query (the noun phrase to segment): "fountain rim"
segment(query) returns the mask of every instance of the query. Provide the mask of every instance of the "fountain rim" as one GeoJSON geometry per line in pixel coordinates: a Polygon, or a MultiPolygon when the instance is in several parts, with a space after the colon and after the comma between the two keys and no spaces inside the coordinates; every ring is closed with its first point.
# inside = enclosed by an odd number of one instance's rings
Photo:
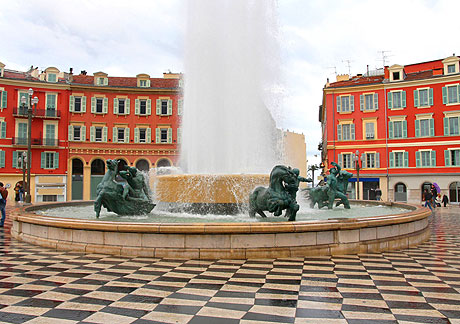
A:
{"type": "Polygon", "coordinates": [[[214,223],[138,223],[93,220],[85,220],[43,215],[39,215],[33,212],[42,209],[72,206],[91,205],[93,201],[64,202],[52,203],[42,203],[29,206],[21,206],[12,212],[13,220],[38,225],[51,226],[60,228],[104,231],[171,234],[175,233],[200,234],[209,234],[228,233],[237,234],[260,233],[280,233],[337,230],[347,230],[378,226],[393,225],[411,222],[425,218],[431,213],[429,209],[417,205],[395,202],[382,202],[363,200],[351,200],[352,204],[370,204],[409,209],[407,213],[354,218],[300,221],[288,222],[289,221],[271,223],[267,222],[235,223],[236,222],[214,223]]]}

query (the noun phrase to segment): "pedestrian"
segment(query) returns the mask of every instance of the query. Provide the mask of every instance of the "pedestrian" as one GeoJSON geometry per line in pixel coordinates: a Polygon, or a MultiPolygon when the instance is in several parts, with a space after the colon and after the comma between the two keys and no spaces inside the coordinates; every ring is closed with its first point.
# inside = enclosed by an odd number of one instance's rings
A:
{"type": "Polygon", "coordinates": [[[433,211],[432,205],[431,207],[432,196],[431,192],[426,189],[425,188],[424,196],[423,194],[423,199],[425,202],[425,207],[429,207],[431,211],[432,209],[433,211]]]}
{"type": "Polygon", "coordinates": [[[435,207],[436,209],[436,205],[435,200],[437,196],[438,193],[436,188],[432,183],[431,188],[431,194],[432,198],[431,199],[431,203],[434,209],[435,207]]]}
{"type": "Polygon", "coordinates": [[[444,194],[442,200],[444,207],[447,207],[447,205],[449,201],[449,200],[446,194],[444,194]]]}
{"type": "Polygon", "coordinates": [[[20,201],[20,187],[19,183],[17,183],[14,189],[15,193],[15,200],[16,202],[20,201]]]}
{"type": "Polygon", "coordinates": [[[23,202],[24,200],[24,188],[22,184],[19,185],[20,197],[20,202],[23,202]]]}
{"type": "Polygon", "coordinates": [[[435,199],[435,203],[436,207],[441,207],[441,196],[439,193],[435,199]]]}
{"type": "Polygon", "coordinates": [[[1,216],[0,223],[0,227],[4,227],[4,223],[6,218],[6,211],[5,211],[8,194],[8,192],[3,183],[1,181],[0,183],[0,208],[1,216]]]}
{"type": "Polygon", "coordinates": [[[378,186],[375,191],[376,199],[378,201],[382,200],[381,199],[382,192],[378,186]]]}

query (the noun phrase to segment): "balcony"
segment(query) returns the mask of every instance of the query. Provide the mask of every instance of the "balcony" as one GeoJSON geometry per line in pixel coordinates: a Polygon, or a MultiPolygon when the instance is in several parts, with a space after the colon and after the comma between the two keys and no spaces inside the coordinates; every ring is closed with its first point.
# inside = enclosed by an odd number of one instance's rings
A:
{"type": "MultiPolygon", "coordinates": [[[[61,115],[61,111],[54,109],[34,109],[32,110],[33,114],[33,118],[47,118],[60,119],[61,115]]],[[[13,108],[13,116],[18,117],[27,117],[28,115],[28,108],[26,107],[16,107],[18,108],[13,108]]]]}
{"type": "MultiPolygon", "coordinates": [[[[36,146],[56,147],[59,143],[59,139],[39,138],[32,138],[31,141],[31,145],[36,146]]],[[[16,146],[27,146],[28,142],[26,137],[14,137],[12,140],[12,144],[16,146]]]]}

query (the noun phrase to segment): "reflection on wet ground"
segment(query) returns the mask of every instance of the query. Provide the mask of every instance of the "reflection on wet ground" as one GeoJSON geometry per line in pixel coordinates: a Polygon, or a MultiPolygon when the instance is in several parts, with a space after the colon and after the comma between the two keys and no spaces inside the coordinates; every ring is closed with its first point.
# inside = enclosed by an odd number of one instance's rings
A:
{"type": "Polygon", "coordinates": [[[99,254],[86,254],[58,251],[34,246],[11,239],[9,232],[11,221],[7,221],[5,228],[0,229],[0,322],[7,323],[247,323],[460,323],[460,207],[437,208],[431,220],[432,235],[430,241],[415,248],[389,253],[306,258],[250,260],[184,260],[118,257],[99,254]]]}

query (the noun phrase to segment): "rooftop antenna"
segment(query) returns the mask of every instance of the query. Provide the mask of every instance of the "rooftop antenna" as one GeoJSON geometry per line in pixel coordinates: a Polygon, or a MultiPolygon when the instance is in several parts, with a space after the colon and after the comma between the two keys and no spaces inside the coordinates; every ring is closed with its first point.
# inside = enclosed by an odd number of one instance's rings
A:
{"type": "Polygon", "coordinates": [[[327,69],[334,69],[334,72],[337,77],[337,70],[336,66],[329,66],[331,67],[327,67],[327,69]]]}
{"type": "Polygon", "coordinates": [[[392,55],[390,55],[386,54],[391,52],[392,51],[388,51],[382,50],[383,51],[378,51],[378,53],[380,53],[382,58],[380,60],[382,61],[383,65],[384,68],[387,64],[387,61],[390,56],[394,56],[392,55]]]}
{"type": "Polygon", "coordinates": [[[351,76],[351,64],[349,64],[353,61],[349,60],[343,60],[341,61],[345,63],[346,61],[348,68],[348,72],[349,72],[348,74],[350,78],[351,76]]]}

